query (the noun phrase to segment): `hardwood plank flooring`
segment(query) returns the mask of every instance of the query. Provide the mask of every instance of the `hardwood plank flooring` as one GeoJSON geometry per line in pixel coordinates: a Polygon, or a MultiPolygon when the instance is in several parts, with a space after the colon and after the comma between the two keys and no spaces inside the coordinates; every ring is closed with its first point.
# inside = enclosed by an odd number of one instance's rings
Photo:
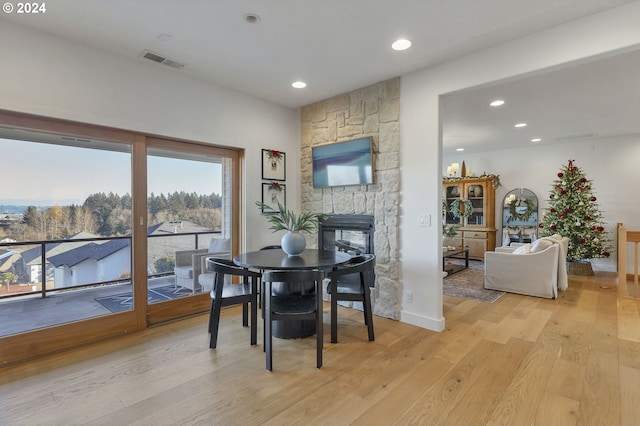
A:
{"type": "MultiPolygon", "coordinates": [[[[368,342],[361,312],[339,308],[339,344],[329,344],[329,327],[325,328],[324,367],[315,369],[315,339],[274,340],[274,372],[266,372],[263,345],[249,346],[249,330],[241,325],[241,310],[235,307],[223,310],[217,350],[209,350],[206,314],[152,328],[145,331],[0,369],[0,425],[167,425],[200,424],[243,425],[406,425],[634,425],[640,420],[640,300],[618,299],[614,276],[600,273],[593,277],[570,277],[569,289],[554,300],[507,294],[491,305],[452,297],[443,298],[447,330],[437,333],[375,316],[376,342],[368,342]]],[[[329,306],[325,305],[325,323],[329,323],[329,306]]]]}

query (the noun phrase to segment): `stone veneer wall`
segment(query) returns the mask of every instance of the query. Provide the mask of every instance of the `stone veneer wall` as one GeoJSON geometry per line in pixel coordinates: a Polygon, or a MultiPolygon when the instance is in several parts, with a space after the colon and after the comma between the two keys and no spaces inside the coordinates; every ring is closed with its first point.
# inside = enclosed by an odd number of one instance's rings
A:
{"type": "MultiPolygon", "coordinates": [[[[400,188],[399,151],[400,146],[399,121],[400,79],[395,78],[368,87],[337,96],[301,108],[301,190],[302,210],[319,211],[329,214],[369,214],[375,217],[374,247],[376,256],[376,283],[372,293],[375,315],[399,320],[400,313],[399,254],[398,244],[399,228],[399,192],[400,188]],[[313,187],[311,154],[313,146],[345,141],[368,136],[372,136],[374,148],[374,185],[347,186],[317,189],[313,187]]],[[[308,238],[309,247],[317,247],[317,234],[308,238]]]]}

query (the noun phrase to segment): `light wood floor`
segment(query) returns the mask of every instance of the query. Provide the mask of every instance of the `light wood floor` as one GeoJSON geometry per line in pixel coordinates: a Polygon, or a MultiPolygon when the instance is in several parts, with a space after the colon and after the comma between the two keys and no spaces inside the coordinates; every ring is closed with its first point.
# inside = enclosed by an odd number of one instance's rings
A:
{"type": "MultiPolygon", "coordinates": [[[[492,304],[445,297],[446,332],[437,333],[375,316],[376,341],[368,343],[360,312],[344,309],[340,311],[339,344],[329,344],[329,327],[325,328],[324,367],[315,369],[315,339],[274,340],[274,372],[266,372],[262,345],[249,346],[249,330],[242,328],[239,308],[224,310],[217,351],[208,349],[207,317],[203,315],[161,326],[137,334],[0,369],[0,425],[64,425],[85,424],[108,425],[176,425],[181,424],[268,425],[349,425],[431,424],[436,425],[639,425],[640,421],[640,302],[616,298],[616,288],[601,289],[597,277],[571,277],[570,287],[557,301],[509,294],[492,304]]],[[[325,324],[329,321],[328,304],[325,308],[325,324]]]]}

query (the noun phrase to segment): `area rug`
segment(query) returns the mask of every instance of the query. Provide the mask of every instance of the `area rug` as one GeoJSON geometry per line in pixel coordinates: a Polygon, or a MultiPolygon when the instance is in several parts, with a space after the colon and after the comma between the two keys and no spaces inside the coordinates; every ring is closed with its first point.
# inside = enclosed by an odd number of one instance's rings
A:
{"type": "MultiPolygon", "coordinates": [[[[489,303],[493,303],[506,293],[499,291],[486,289],[483,287],[484,281],[484,262],[469,260],[469,268],[448,276],[443,279],[443,293],[448,296],[458,297],[489,303]]],[[[448,262],[455,264],[463,264],[464,260],[451,259],[447,259],[448,262]]]]}
{"type": "MultiPolygon", "coordinates": [[[[113,313],[120,312],[133,309],[132,308],[133,297],[131,292],[128,292],[120,294],[101,297],[94,299],[113,313]]],[[[176,291],[175,286],[171,285],[149,289],[148,290],[148,304],[155,303],[187,296],[191,295],[191,291],[176,291]]]]}

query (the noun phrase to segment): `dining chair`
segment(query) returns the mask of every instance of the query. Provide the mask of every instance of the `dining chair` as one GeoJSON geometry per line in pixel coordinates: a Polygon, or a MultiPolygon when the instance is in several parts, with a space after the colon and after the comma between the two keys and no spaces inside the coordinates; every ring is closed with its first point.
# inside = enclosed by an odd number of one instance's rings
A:
{"type": "MultiPolygon", "coordinates": [[[[259,288],[259,292],[258,290],[259,296],[258,305],[261,309],[264,304],[263,289],[263,285],[261,281],[259,288]]],[[[282,249],[282,245],[270,245],[260,248],[260,250],[265,250],[282,249]]],[[[259,272],[263,272],[262,270],[259,272]]]]}
{"type": "Polygon", "coordinates": [[[266,369],[272,372],[273,321],[289,321],[314,320],[316,325],[316,338],[317,368],[322,367],[323,333],[323,309],[322,292],[324,273],[317,270],[280,270],[276,271],[267,271],[262,274],[262,280],[264,284],[264,303],[263,307],[265,339],[264,344],[266,355],[266,369]],[[300,285],[301,289],[300,294],[273,294],[273,283],[285,283],[289,285],[300,285]],[[304,284],[314,282],[314,291],[305,291],[304,284]]]}
{"type": "Polygon", "coordinates": [[[257,341],[257,289],[261,274],[235,265],[232,261],[210,257],[207,261],[207,268],[214,274],[214,285],[210,293],[211,297],[211,304],[208,330],[211,335],[210,340],[210,348],[216,348],[220,318],[221,307],[242,304],[243,308],[243,326],[248,326],[248,305],[251,305],[251,323],[250,327],[251,345],[255,345],[257,341]],[[236,284],[231,281],[234,276],[241,277],[242,282],[236,284]]]}
{"type": "Polygon", "coordinates": [[[375,282],[374,272],[375,262],[375,255],[371,254],[363,254],[354,257],[347,263],[330,272],[328,275],[330,281],[327,287],[327,293],[330,294],[331,304],[331,343],[337,343],[337,313],[338,301],[361,301],[363,306],[364,322],[368,329],[368,337],[369,341],[375,341],[370,291],[370,287],[373,287],[375,282]]]}

